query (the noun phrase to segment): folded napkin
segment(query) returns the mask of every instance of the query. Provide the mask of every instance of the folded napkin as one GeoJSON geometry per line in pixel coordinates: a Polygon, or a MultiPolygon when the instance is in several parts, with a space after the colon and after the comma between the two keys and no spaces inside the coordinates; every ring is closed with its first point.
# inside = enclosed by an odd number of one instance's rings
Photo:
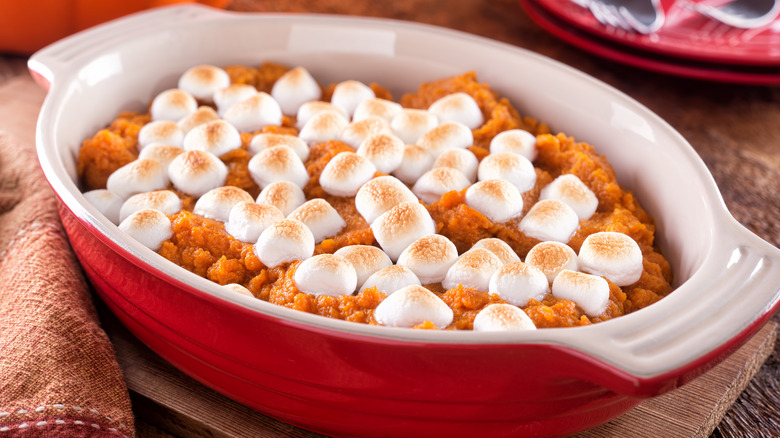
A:
{"type": "Polygon", "coordinates": [[[44,436],[93,437],[103,436],[130,437],[135,435],[131,406],[128,393],[109,338],[100,327],[87,285],[76,259],[70,248],[58,216],[56,200],[39,167],[34,147],[34,125],[44,92],[27,76],[0,85],[0,436],[38,437],[44,436]]]}

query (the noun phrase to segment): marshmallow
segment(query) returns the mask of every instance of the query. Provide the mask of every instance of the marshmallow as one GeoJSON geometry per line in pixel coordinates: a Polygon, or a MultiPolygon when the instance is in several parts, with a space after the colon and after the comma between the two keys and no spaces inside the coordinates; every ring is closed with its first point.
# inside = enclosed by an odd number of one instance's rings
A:
{"type": "Polygon", "coordinates": [[[289,181],[303,188],[309,180],[309,176],[303,163],[299,157],[293,149],[287,146],[274,146],[262,150],[251,158],[248,164],[248,169],[253,180],[262,188],[274,182],[281,181],[289,181]]]}
{"type": "Polygon", "coordinates": [[[405,145],[401,139],[392,134],[382,133],[371,135],[362,142],[356,152],[357,154],[365,157],[375,165],[377,171],[384,173],[390,173],[401,165],[403,158],[405,145]]]}
{"type": "Polygon", "coordinates": [[[606,278],[619,286],[629,286],[639,280],[643,271],[643,256],[639,245],[628,235],[616,232],[599,232],[590,235],[584,240],[579,252],[580,267],[583,271],[606,278]]]}
{"type": "Polygon", "coordinates": [[[444,152],[435,159],[432,168],[445,167],[453,168],[462,172],[468,179],[472,183],[476,181],[478,167],[479,163],[475,155],[470,151],[466,149],[452,149],[444,152]]]}
{"type": "Polygon", "coordinates": [[[432,169],[423,174],[414,185],[412,189],[413,193],[426,203],[431,204],[439,200],[443,194],[454,190],[459,191],[471,185],[468,179],[462,172],[452,168],[442,167],[432,169]]]}
{"type": "Polygon", "coordinates": [[[148,192],[136,194],[128,198],[121,206],[119,213],[119,221],[122,221],[135,212],[146,209],[152,209],[157,210],[169,216],[173,215],[181,210],[182,206],[180,198],[173,191],[167,190],[158,190],[156,191],[148,192]]]}
{"type": "Polygon", "coordinates": [[[507,152],[520,155],[532,161],[536,158],[537,152],[535,148],[536,142],[536,136],[527,131],[519,129],[511,129],[497,134],[491,141],[489,147],[491,154],[495,154],[507,152]]]}
{"type": "Polygon", "coordinates": [[[254,202],[253,197],[244,190],[234,186],[223,186],[211,190],[207,192],[198,199],[193,209],[193,213],[212,219],[224,222],[228,222],[231,209],[240,202],[254,202]]]}
{"type": "Polygon", "coordinates": [[[252,202],[246,202],[242,201],[234,205],[230,211],[227,223],[225,225],[225,230],[236,239],[245,242],[256,242],[262,232],[272,224],[285,218],[284,214],[277,208],[272,205],[252,202]]]}
{"type": "Polygon", "coordinates": [[[544,273],[534,266],[521,262],[514,262],[502,266],[491,276],[489,283],[489,293],[497,295],[507,302],[516,306],[526,306],[529,300],[533,299],[537,301],[542,301],[547,293],[549,293],[549,283],[544,273]]]}
{"type": "Polygon", "coordinates": [[[476,242],[471,248],[481,248],[486,249],[491,252],[499,258],[503,264],[513,263],[521,261],[519,255],[513,250],[511,246],[504,241],[497,238],[485,238],[476,242]]]}
{"type": "Polygon", "coordinates": [[[258,93],[233,105],[225,111],[223,118],[241,132],[253,132],[261,129],[267,126],[276,126],[282,124],[283,115],[278,103],[268,94],[264,92],[258,92],[258,93]]]}
{"type": "Polygon", "coordinates": [[[505,153],[490,154],[481,161],[478,168],[478,180],[502,179],[514,184],[521,193],[525,192],[533,188],[536,181],[536,172],[532,163],[526,158],[516,154],[503,152],[505,153]]]}
{"type": "Polygon", "coordinates": [[[217,91],[225,88],[230,85],[230,78],[227,72],[220,68],[212,65],[199,65],[191,68],[185,71],[180,77],[178,83],[178,88],[183,90],[194,96],[195,98],[205,102],[209,102],[213,101],[213,94],[217,91]]]}
{"type": "Polygon", "coordinates": [[[225,120],[218,119],[213,121],[198,125],[189,131],[186,135],[183,142],[183,146],[185,150],[199,150],[209,152],[217,156],[220,156],[233,150],[241,148],[242,144],[241,137],[238,130],[225,120]]]}
{"type": "Polygon", "coordinates": [[[357,274],[351,263],[342,257],[332,254],[320,254],[307,259],[300,263],[292,277],[297,287],[301,292],[317,296],[324,295],[336,297],[352,294],[357,287],[357,274]]]}
{"type": "Polygon", "coordinates": [[[564,243],[568,242],[579,226],[579,219],[576,213],[566,204],[560,201],[554,200],[542,200],[534,204],[518,225],[519,230],[527,236],[543,241],[556,241],[564,243]]]}
{"type": "Polygon", "coordinates": [[[558,274],[552,284],[552,294],[557,298],[569,300],[574,302],[588,315],[592,317],[598,316],[604,312],[609,301],[610,293],[609,285],[605,279],[601,277],[580,272],[565,270],[558,274]]]}
{"type": "Polygon", "coordinates": [[[388,124],[392,121],[393,117],[402,111],[403,107],[399,104],[389,100],[378,98],[367,99],[360,102],[353,113],[352,120],[357,121],[363,120],[370,117],[378,117],[384,119],[388,124]]]}
{"type": "Polygon", "coordinates": [[[119,224],[119,229],[145,246],[155,251],[159,250],[163,242],[169,239],[173,234],[171,223],[170,219],[163,213],[157,210],[149,209],[144,209],[132,214],[119,224]]]}
{"type": "Polygon", "coordinates": [[[357,107],[362,101],[376,98],[375,93],[370,87],[358,81],[352,80],[347,80],[336,85],[331,96],[331,103],[343,109],[350,118],[357,107]]]}
{"type": "Polygon", "coordinates": [[[296,127],[300,129],[315,115],[320,112],[327,111],[334,111],[340,114],[346,119],[347,115],[343,109],[328,102],[320,101],[310,101],[301,105],[298,110],[296,120],[296,127]]]}
{"type": "Polygon", "coordinates": [[[397,205],[381,215],[370,225],[375,239],[392,260],[397,260],[404,249],[418,239],[429,234],[435,234],[435,225],[430,215],[425,207],[417,201],[405,202],[397,205]]]}
{"type": "Polygon", "coordinates": [[[177,124],[185,134],[189,132],[194,128],[200,125],[221,119],[217,113],[213,108],[206,106],[200,106],[195,112],[188,115],[178,121],[177,124]]]}
{"type": "Polygon", "coordinates": [[[478,313],[474,319],[473,326],[473,331],[504,331],[527,330],[535,330],[536,326],[524,311],[518,307],[508,304],[492,304],[487,306],[478,313]]]}
{"type": "Polygon", "coordinates": [[[371,136],[377,134],[392,134],[392,129],[387,121],[379,117],[368,117],[358,121],[354,121],[349,124],[340,132],[339,139],[353,148],[357,150],[364,141],[371,136]]]}
{"type": "Polygon", "coordinates": [[[152,143],[140,150],[138,159],[152,159],[160,162],[167,171],[168,168],[173,159],[184,152],[183,148],[176,146],[159,143],[152,143]]]}
{"type": "Polygon", "coordinates": [[[598,200],[594,193],[575,175],[571,174],[565,174],[558,177],[540,191],[540,199],[556,199],[565,203],[571,207],[577,214],[580,220],[589,219],[595,212],[598,206],[598,200]]]}
{"type": "Polygon", "coordinates": [[[254,298],[254,295],[245,287],[239,284],[235,283],[232,283],[221,286],[221,287],[236,293],[254,298]]]}
{"type": "Polygon", "coordinates": [[[113,172],[107,179],[106,188],[121,197],[126,198],[136,193],[147,192],[165,188],[169,181],[166,169],[160,162],[150,159],[137,159],[121,167],[113,172]]]}
{"type": "Polygon", "coordinates": [[[305,162],[308,158],[310,153],[310,150],[307,144],[297,136],[273,133],[260,133],[252,138],[249,144],[249,150],[252,154],[256,154],[267,148],[275,146],[287,146],[293,149],[300,159],[305,162]]]}
{"type": "Polygon", "coordinates": [[[150,113],[153,121],[162,120],[177,121],[196,111],[198,106],[197,102],[191,94],[179,89],[169,89],[158,94],[153,100],[150,107],[150,113]]]}
{"type": "Polygon", "coordinates": [[[448,326],[454,318],[453,312],[436,294],[421,286],[411,285],[396,291],[383,300],[374,310],[374,317],[378,323],[385,326],[404,327],[411,327],[429,321],[438,328],[442,329],[448,326]]]}
{"type": "Polygon", "coordinates": [[[403,140],[406,144],[416,144],[422,135],[436,127],[440,123],[436,115],[426,110],[416,109],[406,109],[406,108],[393,116],[391,120],[391,126],[397,136],[403,140]]]}
{"type": "Polygon", "coordinates": [[[451,149],[465,148],[469,146],[473,145],[473,135],[471,130],[466,126],[458,122],[444,122],[423,134],[416,143],[424,148],[435,157],[437,157],[446,150],[451,149]]]}
{"type": "Polygon", "coordinates": [[[327,193],[337,196],[355,196],[361,186],[371,179],[374,175],[376,171],[374,164],[369,160],[364,157],[352,152],[341,152],[334,156],[325,166],[319,178],[319,182],[321,186],[327,193]]]}
{"type": "Polygon", "coordinates": [[[292,219],[283,219],[272,224],[261,233],[254,247],[254,251],[260,261],[270,269],[284,263],[288,263],[297,260],[305,260],[313,255],[315,246],[314,237],[309,228],[299,221],[292,219]]]}
{"type": "Polygon", "coordinates": [[[505,222],[522,214],[523,208],[523,200],[522,196],[515,186],[505,180],[497,179],[480,181],[470,186],[465,193],[465,204],[485,215],[490,220],[497,223],[505,222]]]}
{"type": "Polygon", "coordinates": [[[286,216],[301,205],[306,201],[305,195],[301,187],[288,181],[277,181],[266,186],[257,197],[256,202],[272,205],[278,209],[286,216]]]}
{"type": "Polygon", "coordinates": [[[320,198],[316,198],[306,202],[294,210],[288,217],[288,218],[297,220],[305,224],[311,231],[314,237],[315,243],[319,243],[328,237],[334,236],[346,226],[346,223],[336,210],[326,201],[320,198]]]}
{"type": "Polygon", "coordinates": [[[389,176],[381,176],[370,180],[362,185],[355,196],[355,205],[358,212],[369,224],[373,223],[376,218],[396,205],[405,202],[416,202],[417,198],[408,187],[395,177],[389,176]]]}
{"type": "Polygon", "coordinates": [[[359,289],[362,291],[376,286],[377,291],[389,295],[407,286],[415,285],[420,286],[421,282],[413,272],[407,267],[400,265],[391,265],[380,270],[369,276],[359,289]]]}
{"type": "Polygon", "coordinates": [[[147,145],[155,143],[161,143],[176,146],[181,146],[184,137],[184,133],[177,123],[169,120],[156,120],[146,124],[138,131],[138,147],[139,151],[144,149],[147,145]]]}
{"type": "Polygon", "coordinates": [[[434,157],[428,153],[424,148],[416,145],[405,145],[403,158],[400,166],[391,173],[406,184],[413,184],[426,172],[431,169],[434,161],[434,157]]]}
{"type": "Polygon", "coordinates": [[[106,189],[97,189],[86,192],[83,194],[87,201],[92,205],[111,222],[115,224],[120,223],[120,211],[125,199],[106,189]]]}
{"type": "Polygon", "coordinates": [[[442,284],[443,287],[448,290],[456,287],[460,284],[467,288],[471,288],[485,292],[489,291],[489,283],[492,276],[502,265],[501,260],[489,250],[480,248],[468,250],[457,259],[447,272],[442,284]]]}
{"type": "Polygon", "coordinates": [[[284,114],[293,115],[297,114],[300,106],[306,102],[320,99],[322,92],[318,83],[305,68],[299,66],[288,71],[280,77],[274,84],[271,91],[271,95],[279,104],[284,114]]]}
{"type": "Polygon", "coordinates": [[[484,122],[484,118],[482,112],[477,103],[471,96],[463,92],[457,92],[438,99],[429,106],[428,110],[437,116],[441,122],[455,121],[463,124],[470,129],[478,129],[484,122]]]}
{"type": "Polygon", "coordinates": [[[227,167],[218,157],[208,152],[202,151],[187,151],[177,156],[173,159],[168,167],[168,175],[175,188],[184,193],[196,197],[198,197],[212,189],[224,185],[227,175],[227,167]]]}
{"type": "Polygon", "coordinates": [[[415,241],[402,251],[396,264],[405,266],[412,270],[423,284],[439,283],[443,281],[448,271],[458,258],[457,248],[447,237],[437,234],[430,234],[415,241]]]}
{"type": "Polygon", "coordinates": [[[344,258],[352,264],[357,274],[357,287],[363,285],[367,279],[377,272],[385,268],[392,266],[392,262],[385,252],[375,246],[365,245],[350,245],[339,249],[334,254],[344,258]]]}
{"type": "Polygon", "coordinates": [[[349,120],[337,111],[319,111],[311,117],[301,129],[298,136],[308,144],[312,146],[316,144],[333,140],[338,140],[342,131],[349,125],[349,120]]]}
{"type": "Polygon", "coordinates": [[[230,107],[257,94],[258,90],[253,85],[236,83],[215,92],[213,96],[214,103],[216,104],[217,112],[222,117],[230,107]]]}
{"type": "Polygon", "coordinates": [[[562,270],[570,270],[575,271],[579,270],[579,264],[577,255],[572,248],[562,242],[547,241],[545,242],[540,242],[530,249],[526,256],[525,262],[529,265],[533,266],[542,271],[551,285],[555,278],[562,270]]]}

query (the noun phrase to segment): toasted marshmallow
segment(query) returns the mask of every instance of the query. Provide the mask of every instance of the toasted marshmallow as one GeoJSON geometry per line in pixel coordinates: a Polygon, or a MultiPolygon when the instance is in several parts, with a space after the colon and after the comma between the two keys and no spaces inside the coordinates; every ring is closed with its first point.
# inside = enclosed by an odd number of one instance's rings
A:
{"type": "Polygon", "coordinates": [[[185,71],[180,77],[178,83],[178,88],[183,90],[189,93],[199,100],[206,102],[212,102],[214,93],[219,90],[226,88],[230,85],[230,78],[227,72],[220,68],[212,65],[199,65],[191,68],[185,71]]]}
{"type": "Polygon", "coordinates": [[[418,140],[416,144],[424,148],[436,158],[445,151],[449,149],[465,148],[473,144],[473,135],[471,130],[466,126],[458,122],[444,122],[423,134],[418,140]]]}
{"type": "Polygon", "coordinates": [[[218,156],[222,155],[233,150],[241,148],[242,144],[241,136],[236,128],[224,120],[218,119],[213,121],[198,125],[189,131],[186,135],[183,142],[183,146],[185,150],[197,150],[206,151],[218,156]]]}
{"type": "Polygon", "coordinates": [[[179,89],[169,89],[158,94],[153,100],[150,107],[150,113],[153,121],[162,120],[177,121],[196,111],[198,107],[197,101],[191,94],[179,89]]]}
{"type": "Polygon", "coordinates": [[[641,249],[632,238],[625,234],[614,232],[600,232],[589,235],[583,242],[579,254],[580,267],[586,272],[606,278],[619,286],[629,286],[639,280],[643,271],[643,257],[641,249]]]}
{"type": "Polygon", "coordinates": [[[407,267],[400,265],[391,265],[380,270],[369,276],[359,289],[361,291],[369,288],[376,287],[377,291],[389,295],[405,287],[413,285],[421,286],[421,282],[413,272],[407,267]]]}
{"type": "Polygon", "coordinates": [[[435,225],[425,206],[416,201],[398,204],[378,217],[371,225],[375,239],[392,260],[396,261],[404,249],[418,239],[429,234],[435,233],[435,225]]]}
{"type": "Polygon", "coordinates": [[[197,198],[212,189],[224,185],[227,175],[227,167],[217,156],[205,151],[188,151],[179,155],[173,159],[168,167],[168,173],[175,188],[182,192],[197,198]]]}
{"type": "Polygon", "coordinates": [[[152,209],[160,211],[166,215],[170,216],[180,211],[182,206],[180,198],[173,192],[169,190],[158,190],[156,191],[148,192],[136,194],[128,198],[121,206],[119,213],[119,221],[122,221],[135,212],[146,209],[152,209]]]}
{"type": "Polygon", "coordinates": [[[401,165],[391,173],[406,184],[413,184],[426,172],[431,169],[434,161],[434,157],[428,153],[424,148],[416,145],[405,145],[404,149],[404,153],[401,165]]]}
{"type": "Polygon", "coordinates": [[[305,195],[301,187],[288,181],[277,181],[266,186],[257,197],[256,202],[272,205],[278,209],[286,216],[288,215],[306,201],[305,195]]]}
{"type": "Polygon", "coordinates": [[[223,288],[239,294],[251,297],[253,297],[254,299],[254,295],[245,287],[239,284],[235,283],[232,283],[221,286],[223,288]]]}
{"type": "Polygon", "coordinates": [[[547,199],[537,202],[528,212],[519,223],[518,228],[527,236],[543,241],[556,241],[564,243],[568,242],[579,226],[579,219],[576,213],[566,204],[560,201],[547,199]]]}
{"type": "Polygon", "coordinates": [[[215,92],[213,98],[217,108],[217,113],[222,117],[230,107],[257,94],[258,90],[254,86],[247,84],[242,84],[236,83],[215,92]]]}
{"type": "Polygon", "coordinates": [[[279,104],[284,114],[293,115],[297,114],[300,106],[307,101],[315,101],[320,99],[322,92],[318,83],[305,68],[299,66],[288,71],[277,80],[272,87],[271,94],[279,104]]]}
{"type": "Polygon", "coordinates": [[[253,197],[244,190],[234,186],[223,186],[211,190],[207,192],[198,199],[193,209],[193,213],[223,222],[228,222],[232,208],[239,203],[244,202],[254,202],[253,197]]]}
{"type": "Polygon", "coordinates": [[[332,104],[343,109],[350,118],[357,107],[362,101],[376,98],[375,93],[370,87],[358,81],[352,80],[347,80],[336,85],[333,91],[331,99],[332,104]]]}
{"type": "Polygon", "coordinates": [[[138,145],[139,151],[143,149],[150,144],[159,143],[177,146],[181,146],[184,136],[184,132],[175,122],[168,120],[158,120],[147,123],[139,130],[138,137],[138,145]]]}
{"type": "Polygon", "coordinates": [[[355,196],[361,186],[371,179],[376,171],[376,168],[372,162],[364,157],[352,152],[341,152],[332,158],[325,166],[319,178],[319,182],[321,186],[327,193],[337,196],[355,196]]]}
{"type": "Polygon", "coordinates": [[[260,261],[270,269],[284,263],[308,259],[313,255],[315,244],[313,234],[307,226],[299,221],[292,219],[283,219],[272,224],[261,233],[254,247],[255,253],[260,261]]]}
{"type": "Polygon", "coordinates": [[[481,248],[486,249],[491,252],[499,258],[503,264],[513,263],[522,261],[517,253],[511,248],[511,246],[504,241],[497,238],[484,238],[475,243],[471,248],[481,248]]]}
{"type": "Polygon", "coordinates": [[[403,251],[398,258],[397,264],[405,266],[412,270],[423,284],[438,283],[443,281],[448,271],[458,258],[457,248],[447,237],[437,234],[430,234],[415,241],[405,249],[403,251]]]}
{"type": "Polygon", "coordinates": [[[517,129],[512,129],[497,134],[491,141],[489,147],[491,154],[505,153],[506,152],[518,154],[532,161],[536,158],[537,153],[536,148],[536,137],[528,131],[517,129]]]}
{"type": "Polygon", "coordinates": [[[169,239],[173,234],[171,223],[170,219],[163,213],[157,210],[149,209],[144,209],[132,214],[119,224],[119,229],[145,246],[155,251],[159,250],[163,242],[169,239]]]}
{"type": "Polygon", "coordinates": [[[505,180],[497,179],[480,181],[470,186],[465,193],[465,204],[485,215],[490,220],[497,223],[505,222],[522,214],[523,208],[523,200],[522,196],[515,186],[505,180]]]}
{"type": "Polygon", "coordinates": [[[310,152],[308,145],[302,140],[296,136],[290,135],[271,133],[260,133],[252,138],[249,145],[249,149],[252,154],[256,154],[267,148],[275,146],[287,146],[293,149],[300,159],[304,161],[308,159],[310,152]]]}
{"type": "Polygon", "coordinates": [[[324,295],[336,297],[346,295],[351,295],[357,287],[357,274],[352,264],[344,258],[333,254],[320,254],[304,260],[297,268],[293,276],[293,279],[299,291],[317,296],[324,295]]]}
{"type": "Polygon", "coordinates": [[[159,143],[152,143],[143,148],[139,153],[138,159],[152,159],[160,162],[167,171],[168,168],[173,159],[184,152],[183,148],[176,146],[159,143]]]}
{"type": "Polygon", "coordinates": [[[403,158],[405,145],[401,139],[392,134],[384,133],[372,135],[362,142],[356,152],[359,155],[363,156],[373,163],[378,171],[384,173],[390,173],[401,165],[403,158]]]}
{"type": "Polygon", "coordinates": [[[301,105],[298,110],[296,120],[296,126],[300,129],[315,115],[324,111],[335,111],[347,119],[348,116],[343,109],[328,102],[320,101],[310,101],[301,105]]]}
{"type": "Polygon", "coordinates": [[[602,314],[606,309],[610,295],[609,285],[605,279],[601,277],[580,272],[565,270],[558,274],[552,284],[552,294],[558,298],[573,301],[588,315],[592,317],[602,314]]]}
{"type": "Polygon", "coordinates": [[[535,330],[536,326],[524,311],[518,307],[508,304],[491,304],[482,309],[476,316],[473,323],[473,331],[504,331],[527,330],[535,330]]]}
{"type": "Polygon", "coordinates": [[[540,199],[556,199],[565,203],[571,207],[577,214],[580,220],[589,219],[595,212],[598,206],[598,200],[594,193],[575,175],[571,174],[565,174],[558,177],[540,191],[540,199]]]}
{"type": "Polygon", "coordinates": [[[83,194],[87,201],[92,205],[111,222],[115,224],[120,224],[120,211],[125,199],[106,189],[97,189],[86,192],[83,194]]]}
{"type": "Polygon", "coordinates": [[[338,140],[342,131],[348,126],[349,122],[346,118],[339,113],[334,111],[321,111],[311,117],[301,129],[298,136],[307,143],[312,146],[316,144],[332,140],[338,140]]]}
{"type": "Polygon", "coordinates": [[[423,174],[414,185],[412,189],[413,193],[426,203],[431,204],[439,200],[443,194],[454,190],[459,191],[471,185],[468,179],[461,171],[452,168],[442,167],[432,169],[423,174]]]}
{"type": "Polygon", "coordinates": [[[248,169],[254,181],[262,188],[274,182],[281,181],[289,181],[303,188],[309,180],[309,176],[303,163],[299,157],[293,149],[287,146],[274,146],[262,150],[251,158],[248,164],[248,169]]]}
{"type": "Polygon", "coordinates": [[[428,110],[436,115],[441,122],[455,121],[463,124],[470,129],[475,129],[481,126],[484,122],[484,118],[480,109],[476,101],[469,95],[463,92],[457,92],[438,99],[429,106],[428,110]]]}
{"type": "Polygon", "coordinates": [[[436,294],[421,286],[411,285],[396,291],[383,300],[374,310],[374,317],[378,323],[385,326],[402,327],[411,327],[429,321],[437,327],[442,329],[448,326],[454,318],[453,312],[436,294]]]}
{"type": "Polygon", "coordinates": [[[525,306],[531,298],[541,302],[549,291],[549,283],[544,273],[534,266],[521,262],[513,262],[502,266],[491,276],[489,283],[489,293],[497,295],[504,300],[516,306],[525,306]]]}
{"type": "Polygon", "coordinates": [[[416,109],[404,109],[392,117],[391,122],[391,126],[397,136],[403,140],[406,144],[416,144],[423,135],[437,126],[439,121],[436,115],[426,110],[416,109]]]}
{"type": "Polygon", "coordinates": [[[283,116],[280,106],[270,95],[264,92],[258,92],[258,93],[231,106],[224,114],[224,119],[234,126],[239,132],[253,132],[261,129],[266,126],[272,126],[281,125],[283,116]]]}
{"type": "Polygon", "coordinates": [[[181,119],[176,123],[185,134],[189,132],[194,128],[200,125],[221,119],[214,109],[208,106],[200,106],[196,111],[181,119]]]}
{"type": "Polygon", "coordinates": [[[450,268],[447,272],[442,284],[445,289],[451,289],[456,287],[460,284],[467,288],[471,288],[485,292],[489,291],[489,285],[491,277],[502,265],[501,260],[489,250],[480,248],[472,248],[461,255],[450,268]]]}
{"type": "Polygon", "coordinates": [[[368,117],[358,121],[354,121],[349,124],[340,132],[339,139],[353,148],[357,150],[366,139],[377,134],[392,134],[392,129],[387,121],[379,117],[368,117]]]}
{"type": "Polygon", "coordinates": [[[432,168],[443,167],[447,167],[456,169],[462,172],[468,179],[472,183],[476,181],[478,167],[479,163],[475,155],[470,151],[466,149],[452,149],[444,152],[435,159],[432,168]]]}
{"type": "Polygon", "coordinates": [[[371,117],[378,117],[384,119],[388,124],[392,121],[393,117],[402,111],[403,107],[399,104],[389,100],[378,98],[366,99],[359,103],[354,112],[352,118],[353,121],[359,121],[371,117]]]}
{"type": "Polygon", "coordinates": [[[243,201],[234,205],[230,211],[227,223],[225,225],[225,230],[236,239],[245,242],[256,242],[262,232],[272,224],[285,218],[284,214],[277,208],[271,205],[252,202],[247,202],[243,201]]]}
{"type": "Polygon", "coordinates": [[[358,287],[364,284],[368,278],[378,271],[385,268],[392,266],[392,262],[385,252],[375,246],[365,245],[350,245],[339,249],[334,254],[344,258],[352,264],[357,274],[357,285],[358,287]]]}
{"type": "Polygon", "coordinates": [[[536,244],[527,254],[525,262],[529,265],[533,266],[543,272],[550,284],[559,273],[564,270],[570,270],[575,271],[579,270],[579,264],[577,255],[572,248],[562,242],[547,241],[536,244]]]}
{"type": "Polygon", "coordinates": [[[160,162],[150,159],[137,159],[121,167],[113,172],[107,179],[106,188],[110,191],[125,199],[131,195],[138,193],[151,191],[165,188],[169,181],[166,169],[160,162]]]}
{"type": "Polygon", "coordinates": [[[294,210],[288,217],[288,218],[297,220],[305,224],[311,231],[317,244],[326,238],[333,236],[343,229],[346,225],[346,223],[336,210],[326,201],[320,198],[316,198],[306,202],[294,210]]]}
{"type": "Polygon", "coordinates": [[[536,172],[532,163],[526,157],[511,153],[499,153],[489,155],[480,162],[478,169],[478,180],[502,179],[512,183],[522,193],[532,189],[536,181],[536,172]]]}
{"type": "Polygon", "coordinates": [[[396,205],[405,202],[416,202],[417,198],[408,187],[395,177],[389,176],[381,176],[370,180],[362,185],[355,196],[355,205],[357,210],[366,221],[370,224],[379,216],[396,205]]]}

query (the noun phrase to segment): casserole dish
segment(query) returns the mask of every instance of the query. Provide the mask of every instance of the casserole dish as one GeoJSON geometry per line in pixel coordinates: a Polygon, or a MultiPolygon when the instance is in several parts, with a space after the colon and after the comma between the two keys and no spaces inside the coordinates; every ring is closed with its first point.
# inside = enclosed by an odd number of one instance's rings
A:
{"type": "Polygon", "coordinates": [[[343,436],[502,435],[548,436],[570,434],[604,423],[649,397],[674,389],[718,363],[764,324],[780,306],[780,252],[738,224],[727,211],[707,169],[688,143],[666,123],[624,94],[559,63],[512,46],[441,28],[388,20],[326,16],[235,14],[197,6],[177,6],[141,13],[74,35],[35,54],[30,61],[31,72],[49,91],[39,117],[37,140],[42,169],[60,200],[62,221],[86,274],[108,306],[132,332],[164,358],[207,385],[263,413],[317,432],[343,436]],[[596,147],[614,165],[622,185],[633,191],[656,221],[660,246],[674,269],[676,291],[648,308],[601,324],[584,327],[513,333],[425,331],[362,325],[319,317],[235,294],[174,265],[127,236],[87,203],[76,184],[75,158],[81,142],[121,110],[142,110],[155,94],[173,85],[182,71],[195,64],[257,64],[267,60],[306,67],[322,83],[351,79],[384,84],[397,96],[414,89],[419,83],[472,70],[523,112],[596,147]]]}

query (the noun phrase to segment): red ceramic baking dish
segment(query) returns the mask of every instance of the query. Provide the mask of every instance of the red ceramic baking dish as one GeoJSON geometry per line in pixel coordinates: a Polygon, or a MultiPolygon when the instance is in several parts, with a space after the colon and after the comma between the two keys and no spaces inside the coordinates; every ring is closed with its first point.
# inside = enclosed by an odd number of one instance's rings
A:
{"type": "Polygon", "coordinates": [[[29,62],[30,70],[49,91],[40,114],[36,137],[41,165],[59,199],[62,221],[86,274],[108,306],[136,336],[171,363],[207,385],[256,410],[307,429],[338,436],[554,436],[574,433],[603,423],[623,413],[644,399],[678,388],[724,359],[770,318],[780,305],[780,251],[740,226],[727,211],[710,174],[691,146],[663,120],[621,92],[555,61],[503,43],[431,26],[387,20],[330,16],[234,14],[198,6],[175,6],[140,13],[77,34],[37,52],[29,62]],[[86,201],[76,184],[75,158],[82,140],[110,122],[122,109],[142,110],[155,94],[174,85],[179,74],[195,64],[257,64],[267,60],[306,67],[323,84],[349,79],[381,83],[398,96],[427,81],[472,70],[524,113],[548,122],[555,129],[592,144],[610,159],[623,185],[633,191],[656,220],[660,246],[673,267],[676,291],[657,303],[624,317],[585,327],[515,332],[467,332],[416,330],[357,324],[295,311],[228,291],[175,265],[125,235],[86,201]]]}

